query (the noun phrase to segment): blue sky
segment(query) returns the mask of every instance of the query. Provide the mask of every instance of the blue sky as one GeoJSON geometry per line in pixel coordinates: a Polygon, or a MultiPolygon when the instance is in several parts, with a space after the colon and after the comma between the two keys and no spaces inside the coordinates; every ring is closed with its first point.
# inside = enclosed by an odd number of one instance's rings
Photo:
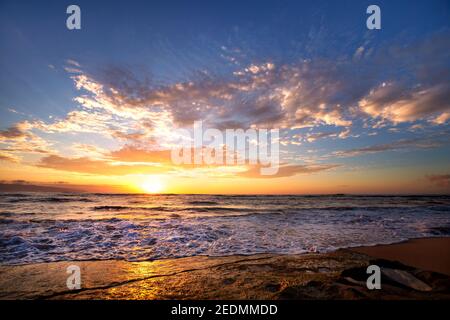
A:
{"type": "MultiPolygon", "coordinates": [[[[406,166],[419,177],[437,177],[439,191],[448,190],[449,159],[448,132],[450,75],[449,36],[450,6],[449,1],[431,1],[214,1],[77,1],[82,13],[82,30],[70,31],[65,26],[67,1],[1,1],[0,6],[0,108],[3,157],[14,161],[11,166],[25,165],[69,172],[64,168],[45,161],[50,156],[64,157],[68,162],[82,155],[73,151],[72,145],[81,144],[112,152],[126,146],[142,149],[142,142],[132,135],[138,133],[142,139],[162,139],[142,123],[148,120],[152,128],[188,126],[189,121],[201,119],[218,128],[251,126],[281,128],[285,163],[305,166],[335,164],[342,170],[364,170],[382,167],[388,177],[392,171],[401,172],[406,166]],[[382,30],[366,29],[366,7],[375,3],[381,8],[382,30]],[[109,134],[91,129],[102,119],[109,134]],[[100,95],[82,80],[108,89],[100,95]],[[167,124],[155,119],[159,111],[168,117],[167,124]],[[151,112],[138,119],[127,112],[136,112],[151,112]],[[24,146],[25,142],[45,150],[36,152],[24,146]],[[89,115],[80,120],[80,113],[69,117],[72,111],[83,111],[89,115]],[[57,122],[74,130],[54,129],[57,122]],[[87,126],[90,120],[94,122],[89,130],[80,126],[81,121],[87,126]],[[109,105],[92,108],[92,102],[109,105]],[[12,134],[10,128],[16,128],[20,133],[12,134]],[[186,85],[181,92],[176,84],[186,85]],[[199,110],[192,109],[196,102],[199,110]]],[[[99,160],[99,150],[85,156],[99,160]]],[[[164,148],[163,142],[151,147],[164,148]]]]}

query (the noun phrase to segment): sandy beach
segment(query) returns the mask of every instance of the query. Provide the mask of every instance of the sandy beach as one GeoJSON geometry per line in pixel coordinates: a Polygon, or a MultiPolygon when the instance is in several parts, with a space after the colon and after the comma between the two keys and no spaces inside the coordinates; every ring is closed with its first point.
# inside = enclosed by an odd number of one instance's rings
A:
{"type": "Polygon", "coordinates": [[[354,248],[353,251],[369,255],[370,256],[383,259],[398,261],[404,264],[425,270],[437,272],[450,276],[450,237],[444,238],[413,239],[402,243],[387,245],[381,245],[365,247],[354,248]]]}
{"type": "Polygon", "coordinates": [[[142,262],[132,262],[111,260],[97,261],[52,262],[17,266],[0,266],[0,299],[7,299],[352,299],[450,299],[450,278],[448,274],[448,262],[449,238],[427,238],[413,240],[398,244],[340,250],[325,254],[282,255],[264,254],[245,256],[210,257],[200,256],[142,262]],[[382,290],[368,290],[366,286],[366,267],[374,263],[382,268],[382,290]],[[66,269],[70,265],[77,265],[81,268],[82,286],[81,290],[68,290],[66,283],[67,276],[66,269]]]}

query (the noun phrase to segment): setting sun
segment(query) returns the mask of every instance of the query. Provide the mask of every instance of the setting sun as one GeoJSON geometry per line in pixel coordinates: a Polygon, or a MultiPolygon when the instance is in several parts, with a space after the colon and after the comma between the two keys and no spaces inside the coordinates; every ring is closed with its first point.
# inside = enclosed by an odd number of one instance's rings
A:
{"type": "Polygon", "coordinates": [[[147,178],[141,185],[142,190],[146,193],[158,193],[162,192],[164,188],[164,184],[161,181],[159,177],[153,176],[151,176],[147,178]]]}

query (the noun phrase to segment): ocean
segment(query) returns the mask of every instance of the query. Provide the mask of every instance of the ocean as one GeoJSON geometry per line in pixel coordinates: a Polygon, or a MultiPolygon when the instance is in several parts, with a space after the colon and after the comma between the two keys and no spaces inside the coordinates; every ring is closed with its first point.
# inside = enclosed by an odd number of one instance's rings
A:
{"type": "Polygon", "coordinates": [[[338,249],[364,245],[387,244],[414,238],[450,235],[450,196],[350,196],[346,195],[322,196],[269,195],[166,195],[47,193],[0,193],[0,263],[6,265],[56,261],[120,259],[118,260],[139,261],[200,255],[219,256],[238,254],[274,253],[297,254],[312,252],[326,252],[338,249]]]}

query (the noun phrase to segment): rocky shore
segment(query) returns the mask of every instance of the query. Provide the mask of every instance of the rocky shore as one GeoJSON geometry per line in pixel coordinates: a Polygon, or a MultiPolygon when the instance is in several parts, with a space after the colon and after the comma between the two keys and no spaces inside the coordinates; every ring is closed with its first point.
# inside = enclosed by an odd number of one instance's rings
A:
{"type": "Polygon", "coordinates": [[[144,262],[108,261],[82,261],[45,263],[29,265],[0,267],[0,299],[353,299],[450,299],[450,276],[441,273],[414,268],[395,261],[376,258],[351,250],[339,250],[333,253],[323,254],[285,255],[262,254],[247,256],[208,257],[202,256],[144,262]],[[365,284],[368,276],[366,272],[367,266],[377,264],[382,270],[381,290],[369,290],[365,284]],[[81,290],[68,290],[66,283],[68,275],[66,271],[69,265],[78,265],[81,271],[81,290]]]}

